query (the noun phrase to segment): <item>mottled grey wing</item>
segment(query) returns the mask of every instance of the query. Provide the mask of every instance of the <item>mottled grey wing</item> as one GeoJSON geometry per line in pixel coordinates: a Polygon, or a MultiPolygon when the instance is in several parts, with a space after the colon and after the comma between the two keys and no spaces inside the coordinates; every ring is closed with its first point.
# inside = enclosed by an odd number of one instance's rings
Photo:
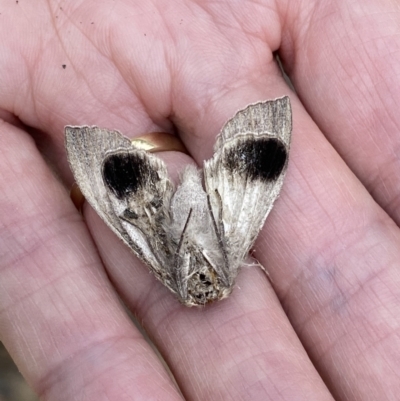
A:
{"type": "MultiPolygon", "coordinates": [[[[140,228],[130,223],[135,213],[132,209],[136,198],[133,189],[137,190],[137,181],[138,177],[131,173],[136,171],[118,162],[128,157],[128,162],[139,162],[142,167],[145,163],[148,168],[145,173],[157,175],[157,179],[161,182],[157,189],[162,192],[166,191],[161,196],[158,192],[156,196],[170,198],[172,191],[172,185],[168,179],[166,167],[162,161],[151,156],[144,151],[133,148],[131,141],[118,132],[86,126],[80,127],[66,126],[65,131],[65,136],[67,155],[70,166],[77,184],[88,202],[98,214],[118,237],[124,241],[151,269],[160,279],[161,263],[155,256],[150,244],[140,228]],[[108,176],[108,183],[104,176],[104,170],[108,176]]],[[[143,180],[152,178],[142,175],[138,178],[143,180]]],[[[138,189],[139,197],[143,195],[142,191],[138,189]]],[[[145,219],[141,223],[146,224],[145,219]]]]}
{"type": "Polygon", "coordinates": [[[288,96],[278,99],[254,104],[239,112],[230,120],[224,126],[216,141],[214,157],[204,163],[204,171],[206,191],[209,195],[212,212],[217,223],[217,228],[222,241],[225,245],[232,277],[236,276],[237,270],[253,244],[266,219],[281,189],[288,162],[288,155],[290,144],[292,123],[290,102],[288,96]]]}

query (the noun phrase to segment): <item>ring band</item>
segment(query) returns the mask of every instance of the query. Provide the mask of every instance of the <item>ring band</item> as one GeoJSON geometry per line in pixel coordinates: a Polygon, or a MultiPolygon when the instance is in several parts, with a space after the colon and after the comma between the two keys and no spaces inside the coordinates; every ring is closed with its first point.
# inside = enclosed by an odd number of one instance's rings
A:
{"type": "Polygon", "coordinates": [[[167,151],[178,151],[187,154],[189,154],[187,150],[184,145],[179,138],[174,135],[168,133],[162,132],[150,132],[136,138],[133,138],[131,143],[135,147],[140,149],[145,150],[151,153],[167,151]]]}
{"type": "Polygon", "coordinates": [[[78,185],[74,182],[70,191],[70,197],[77,210],[81,213],[82,213],[83,206],[85,201],[85,198],[82,193],[78,185]]]}

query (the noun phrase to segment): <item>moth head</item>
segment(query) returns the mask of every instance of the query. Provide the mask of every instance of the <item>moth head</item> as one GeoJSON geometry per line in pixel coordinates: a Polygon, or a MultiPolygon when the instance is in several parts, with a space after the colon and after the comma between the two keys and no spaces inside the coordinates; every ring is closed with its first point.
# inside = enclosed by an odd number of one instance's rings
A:
{"type": "Polygon", "coordinates": [[[188,278],[187,297],[184,301],[184,304],[188,306],[202,306],[207,304],[227,297],[231,293],[231,288],[223,284],[213,268],[209,264],[199,269],[188,278]]]}

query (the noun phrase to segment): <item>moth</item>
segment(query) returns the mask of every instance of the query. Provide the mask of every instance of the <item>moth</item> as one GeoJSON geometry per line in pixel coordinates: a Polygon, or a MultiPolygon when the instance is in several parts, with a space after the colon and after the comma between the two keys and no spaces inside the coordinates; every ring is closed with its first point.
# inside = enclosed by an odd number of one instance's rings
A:
{"type": "Polygon", "coordinates": [[[224,299],[231,293],[240,267],[247,256],[273,205],[280,192],[287,169],[292,127],[292,116],[289,96],[269,100],[250,105],[240,111],[224,125],[216,140],[213,157],[205,162],[202,172],[193,166],[187,166],[181,176],[181,182],[176,189],[169,178],[165,163],[154,155],[135,147],[130,140],[117,131],[85,126],[66,126],[65,133],[67,157],[75,179],[87,201],[111,229],[143,261],[160,281],[176,295],[180,302],[187,306],[200,306],[216,300],[224,299]]]}

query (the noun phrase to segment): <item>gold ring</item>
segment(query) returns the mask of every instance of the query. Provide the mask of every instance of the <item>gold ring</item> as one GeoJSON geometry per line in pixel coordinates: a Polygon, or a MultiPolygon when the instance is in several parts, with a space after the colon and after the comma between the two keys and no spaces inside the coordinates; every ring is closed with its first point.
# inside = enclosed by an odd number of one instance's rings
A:
{"type": "Polygon", "coordinates": [[[151,132],[143,135],[139,137],[132,139],[132,145],[140,149],[145,150],[151,153],[167,151],[178,151],[187,154],[189,154],[183,143],[181,141],[177,136],[168,133],[162,132],[151,132]]]}
{"type": "Polygon", "coordinates": [[[70,197],[77,210],[81,213],[82,213],[83,206],[85,201],[85,198],[82,193],[78,185],[74,182],[70,191],[70,197]]]}

